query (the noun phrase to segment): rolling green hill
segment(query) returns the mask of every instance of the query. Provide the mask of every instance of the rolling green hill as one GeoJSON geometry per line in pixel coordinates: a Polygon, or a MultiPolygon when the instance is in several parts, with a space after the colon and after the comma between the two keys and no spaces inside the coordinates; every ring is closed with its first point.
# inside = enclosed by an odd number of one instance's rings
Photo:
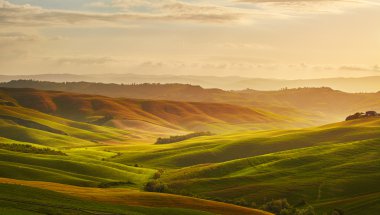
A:
{"type": "Polygon", "coordinates": [[[162,133],[167,134],[180,133],[185,130],[200,131],[206,130],[217,131],[235,130],[251,128],[266,128],[286,126],[292,124],[304,124],[303,120],[294,120],[288,117],[262,110],[230,104],[213,103],[186,102],[142,100],[119,98],[113,98],[101,96],[80,94],[52,91],[45,91],[30,89],[18,89],[2,88],[0,91],[0,99],[11,104],[17,105],[68,119],[99,125],[103,125],[113,127],[130,130],[137,130],[148,131],[145,133],[162,133]]]}
{"type": "Polygon", "coordinates": [[[334,209],[344,210],[348,214],[372,214],[378,210],[380,187],[377,183],[380,179],[380,118],[369,118],[333,124],[308,129],[267,131],[243,133],[194,138],[182,142],[145,148],[144,153],[139,153],[131,147],[114,160],[123,163],[138,162],[151,167],[159,166],[167,168],[165,173],[160,180],[168,185],[170,192],[192,195],[227,201],[244,199],[248,203],[253,202],[260,205],[269,200],[287,198],[294,206],[302,202],[313,205],[318,213],[330,212],[334,209]]]}
{"type": "Polygon", "coordinates": [[[345,122],[307,129],[289,130],[256,131],[235,133],[193,138],[189,140],[171,144],[148,146],[141,148],[144,146],[129,146],[123,154],[113,159],[118,162],[127,163],[139,162],[151,166],[163,166],[171,168],[185,167],[199,164],[220,162],[272,153],[301,148],[341,143],[349,143],[353,141],[361,141],[380,137],[380,119],[367,119],[345,122]]]}
{"type": "Polygon", "coordinates": [[[130,206],[118,204],[102,203],[104,202],[85,200],[67,195],[43,189],[36,188],[11,184],[0,184],[0,214],[25,215],[50,214],[74,214],[78,215],[99,214],[121,214],[135,215],[152,214],[160,214],[164,215],[169,214],[186,214],[190,215],[197,214],[212,214],[203,211],[177,208],[144,207],[138,206],[130,206]],[[33,193],[33,199],[29,198],[31,193],[33,193]]]}
{"type": "Polygon", "coordinates": [[[33,180],[38,180],[58,182],[86,186],[98,186],[99,184],[113,182],[129,182],[130,186],[141,187],[145,182],[151,178],[155,171],[150,169],[138,168],[104,161],[102,160],[116,155],[118,153],[99,150],[95,147],[106,146],[112,142],[127,143],[133,139],[128,131],[107,127],[73,121],[49,115],[30,109],[19,106],[11,100],[0,105],[0,165],[1,167],[0,176],[4,177],[33,180]]]}
{"type": "Polygon", "coordinates": [[[13,188],[16,192],[25,191],[23,192],[37,191],[37,198],[31,202],[39,202],[39,206],[44,206],[48,205],[54,208],[68,208],[83,212],[95,212],[92,210],[99,210],[103,207],[109,210],[122,209],[127,210],[122,213],[130,214],[133,211],[143,214],[227,214],[271,215],[269,213],[262,211],[230,204],[169,194],[151,193],[123,188],[103,189],[105,188],[86,188],[54,183],[26,181],[0,178],[0,190],[6,190],[6,192],[0,194],[0,200],[5,199],[17,202],[30,202],[30,199],[23,193],[17,195],[8,196],[13,191],[9,191],[9,187],[13,188]],[[42,203],[39,198],[48,200],[42,203]],[[79,197],[81,200],[73,197],[79,197]]]}

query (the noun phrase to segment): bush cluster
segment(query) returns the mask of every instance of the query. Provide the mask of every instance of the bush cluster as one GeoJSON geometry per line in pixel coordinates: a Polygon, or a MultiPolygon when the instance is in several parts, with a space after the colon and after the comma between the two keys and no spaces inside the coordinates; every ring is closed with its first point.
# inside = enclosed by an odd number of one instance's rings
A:
{"type": "Polygon", "coordinates": [[[301,208],[297,208],[288,203],[287,199],[281,199],[277,200],[273,200],[264,204],[259,208],[266,211],[271,212],[277,215],[316,215],[316,211],[315,213],[313,206],[307,205],[301,208]]]}
{"type": "Polygon", "coordinates": [[[144,190],[148,192],[157,192],[161,193],[168,192],[168,186],[165,184],[156,180],[148,182],[145,186],[144,189],[144,190]]]}

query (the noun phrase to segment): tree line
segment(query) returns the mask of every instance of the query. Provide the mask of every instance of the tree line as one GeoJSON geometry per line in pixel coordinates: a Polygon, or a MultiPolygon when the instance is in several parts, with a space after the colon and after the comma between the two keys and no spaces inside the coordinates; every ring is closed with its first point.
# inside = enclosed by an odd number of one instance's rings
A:
{"type": "Polygon", "coordinates": [[[214,135],[210,132],[197,132],[193,133],[184,135],[171,136],[167,138],[158,138],[155,144],[166,144],[183,141],[189,139],[196,137],[205,136],[209,136],[214,135]]]}
{"type": "Polygon", "coordinates": [[[4,149],[5,150],[18,152],[27,153],[40,154],[57,155],[61,155],[66,156],[66,154],[61,151],[56,150],[48,148],[41,148],[35,147],[31,145],[23,144],[14,144],[16,143],[8,144],[1,144],[0,142],[0,149],[4,149]]]}

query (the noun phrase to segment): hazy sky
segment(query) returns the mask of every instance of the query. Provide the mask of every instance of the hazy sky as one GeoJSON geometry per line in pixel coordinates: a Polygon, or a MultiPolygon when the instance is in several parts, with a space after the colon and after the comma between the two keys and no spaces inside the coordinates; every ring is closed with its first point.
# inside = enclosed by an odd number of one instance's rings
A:
{"type": "Polygon", "coordinates": [[[380,0],[209,0],[5,0],[0,0],[0,74],[74,73],[79,74],[107,73],[170,74],[217,75],[221,76],[230,75],[287,79],[304,78],[380,75],[380,0]]]}

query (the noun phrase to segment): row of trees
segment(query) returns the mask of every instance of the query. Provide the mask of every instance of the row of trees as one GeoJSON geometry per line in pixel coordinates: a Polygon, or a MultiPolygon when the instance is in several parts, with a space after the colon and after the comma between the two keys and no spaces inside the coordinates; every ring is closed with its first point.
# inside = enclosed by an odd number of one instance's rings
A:
{"type": "Polygon", "coordinates": [[[171,136],[168,138],[158,138],[155,144],[165,144],[177,142],[183,141],[189,139],[196,137],[205,136],[209,136],[214,135],[210,132],[196,132],[191,134],[183,135],[171,136]]]}
{"type": "Polygon", "coordinates": [[[378,113],[375,111],[367,111],[366,113],[360,112],[354,113],[356,114],[351,115],[346,118],[346,121],[358,119],[362,118],[375,117],[380,117],[380,113],[378,113]]]}
{"type": "Polygon", "coordinates": [[[60,151],[48,148],[41,148],[35,147],[31,145],[23,144],[16,144],[12,143],[14,144],[0,144],[0,149],[4,149],[5,150],[18,152],[27,153],[40,154],[57,155],[61,155],[66,156],[66,154],[60,151]]]}

